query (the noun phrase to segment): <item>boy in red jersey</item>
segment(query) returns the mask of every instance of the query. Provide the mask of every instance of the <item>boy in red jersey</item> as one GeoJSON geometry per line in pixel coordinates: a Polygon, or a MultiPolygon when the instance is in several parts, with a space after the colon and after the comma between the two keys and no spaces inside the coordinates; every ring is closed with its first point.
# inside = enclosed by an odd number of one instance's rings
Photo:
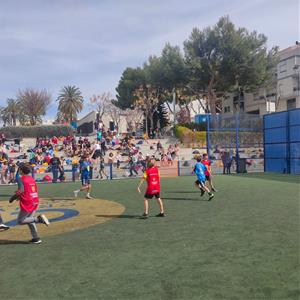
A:
{"type": "Polygon", "coordinates": [[[148,166],[144,172],[144,176],[140,182],[140,183],[137,189],[140,194],[141,192],[140,188],[144,181],[147,181],[147,187],[146,192],[144,196],[144,204],[145,210],[143,215],[142,216],[144,219],[148,218],[149,209],[149,205],[148,200],[153,198],[154,195],[160,208],[160,213],[155,216],[158,217],[165,217],[163,203],[160,197],[160,177],[158,168],[155,166],[155,162],[154,159],[151,159],[148,164],[148,166]]]}
{"type": "Polygon", "coordinates": [[[203,157],[201,161],[202,164],[205,165],[206,169],[206,171],[204,171],[205,177],[206,177],[206,181],[208,181],[210,185],[211,189],[211,190],[216,192],[217,190],[214,188],[212,180],[211,171],[211,163],[209,159],[208,161],[208,157],[207,154],[203,154],[203,157]]]}
{"type": "Polygon", "coordinates": [[[17,218],[17,225],[23,225],[27,224],[31,232],[32,238],[33,239],[28,242],[38,244],[42,242],[38,235],[36,225],[35,223],[40,223],[44,224],[48,226],[49,222],[47,218],[43,215],[39,215],[36,217],[33,216],[38,207],[39,201],[37,186],[35,180],[28,174],[31,174],[31,167],[29,163],[20,163],[19,168],[19,172],[21,176],[18,183],[18,189],[14,195],[10,198],[9,202],[12,203],[14,200],[19,199],[20,207],[20,211],[17,218]]]}

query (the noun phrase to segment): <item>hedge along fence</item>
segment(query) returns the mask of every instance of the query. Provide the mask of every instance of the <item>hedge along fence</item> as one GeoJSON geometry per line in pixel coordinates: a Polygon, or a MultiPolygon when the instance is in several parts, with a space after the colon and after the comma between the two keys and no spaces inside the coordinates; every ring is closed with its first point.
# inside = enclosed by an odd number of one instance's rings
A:
{"type": "Polygon", "coordinates": [[[183,126],[177,125],[175,127],[175,136],[184,144],[189,147],[206,147],[206,131],[196,132],[198,131],[195,132],[188,128],[183,126]]]}
{"type": "Polygon", "coordinates": [[[10,139],[17,138],[27,138],[44,137],[48,137],[50,138],[54,136],[67,136],[72,135],[74,134],[74,130],[71,126],[67,125],[38,125],[36,126],[18,126],[6,127],[0,128],[0,135],[2,132],[5,136],[5,137],[10,139]]]}

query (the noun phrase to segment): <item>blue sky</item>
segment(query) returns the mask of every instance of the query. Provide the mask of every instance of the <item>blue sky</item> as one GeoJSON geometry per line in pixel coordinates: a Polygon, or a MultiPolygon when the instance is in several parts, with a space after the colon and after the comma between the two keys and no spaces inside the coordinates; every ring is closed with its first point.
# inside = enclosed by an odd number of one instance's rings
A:
{"type": "Polygon", "coordinates": [[[166,42],[180,46],[188,37],[194,27],[201,28],[215,24],[220,16],[228,15],[236,25],[263,33],[268,37],[268,47],[278,45],[282,49],[294,44],[296,40],[300,40],[299,31],[299,0],[254,0],[248,1],[230,0],[189,0],[185,1],[177,0],[80,0],[0,0],[0,106],[5,105],[6,99],[15,97],[19,89],[27,88],[46,89],[52,94],[53,102],[48,112],[49,117],[56,114],[55,100],[61,88],[65,85],[75,85],[80,88],[87,103],[90,95],[110,91],[113,95],[123,70],[127,67],[141,66],[151,54],[159,54],[166,42]]]}

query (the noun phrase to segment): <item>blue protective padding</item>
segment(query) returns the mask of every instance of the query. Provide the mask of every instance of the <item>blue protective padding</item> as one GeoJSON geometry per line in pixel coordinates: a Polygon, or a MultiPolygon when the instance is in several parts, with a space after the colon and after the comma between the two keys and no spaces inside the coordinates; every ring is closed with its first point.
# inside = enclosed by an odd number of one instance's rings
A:
{"type": "Polygon", "coordinates": [[[287,145],[285,144],[266,144],[265,147],[265,151],[264,155],[265,159],[270,158],[285,158],[287,154],[287,145]]]}
{"type": "Polygon", "coordinates": [[[287,142],[287,132],[286,127],[281,127],[283,128],[279,128],[267,129],[265,131],[265,143],[274,143],[287,142]]]}
{"type": "Polygon", "coordinates": [[[291,159],[290,162],[291,174],[300,174],[300,159],[291,159]]]}
{"type": "Polygon", "coordinates": [[[287,112],[283,112],[279,113],[267,115],[264,116],[264,128],[266,129],[276,127],[285,127],[287,124],[287,112]]]}
{"type": "Polygon", "coordinates": [[[290,133],[289,131],[290,137],[290,141],[293,142],[300,142],[300,125],[296,125],[298,126],[291,126],[289,127],[290,133]]]}
{"type": "Polygon", "coordinates": [[[195,123],[202,124],[200,123],[205,123],[207,119],[207,115],[205,114],[197,114],[199,115],[195,115],[195,123]]]}
{"type": "Polygon", "coordinates": [[[290,158],[296,158],[300,159],[300,142],[296,143],[290,143],[290,158]]]}
{"type": "Polygon", "coordinates": [[[289,111],[289,124],[292,125],[300,125],[300,109],[295,109],[297,110],[293,110],[289,111]]]}
{"type": "Polygon", "coordinates": [[[286,173],[287,171],[287,163],[286,159],[266,159],[265,162],[265,171],[268,172],[273,172],[286,173]]]}

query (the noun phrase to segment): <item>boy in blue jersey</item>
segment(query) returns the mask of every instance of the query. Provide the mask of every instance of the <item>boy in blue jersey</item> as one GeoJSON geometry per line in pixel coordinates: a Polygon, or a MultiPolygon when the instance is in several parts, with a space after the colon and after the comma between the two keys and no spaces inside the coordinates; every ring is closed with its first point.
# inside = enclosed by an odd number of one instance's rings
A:
{"type": "Polygon", "coordinates": [[[201,196],[203,196],[205,192],[207,192],[209,196],[209,201],[213,199],[214,195],[208,188],[205,184],[206,179],[205,172],[207,169],[205,165],[201,163],[201,158],[199,157],[198,156],[196,165],[194,167],[194,173],[196,174],[197,178],[196,182],[195,180],[195,185],[199,188],[201,192],[201,196]]]}
{"type": "Polygon", "coordinates": [[[92,199],[91,195],[90,197],[91,186],[90,177],[91,173],[91,169],[92,165],[89,155],[85,154],[80,162],[80,168],[81,176],[82,188],[74,191],[74,196],[77,197],[79,192],[82,191],[87,191],[86,198],[88,199],[92,199]]]}

